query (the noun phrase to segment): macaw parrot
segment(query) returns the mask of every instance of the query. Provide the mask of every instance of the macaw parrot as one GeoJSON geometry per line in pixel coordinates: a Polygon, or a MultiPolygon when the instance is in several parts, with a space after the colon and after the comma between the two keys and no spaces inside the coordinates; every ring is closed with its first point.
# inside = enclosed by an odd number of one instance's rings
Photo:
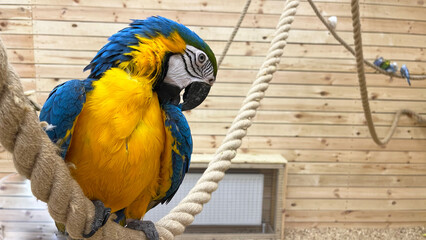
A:
{"type": "Polygon", "coordinates": [[[86,196],[93,201],[96,211],[92,231],[83,237],[90,237],[106,222],[111,212],[126,218],[128,222],[127,227],[144,231],[150,239],[158,239],[158,235],[152,222],[141,221],[146,212],[160,203],[168,203],[177,191],[189,167],[192,150],[192,140],[189,126],[182,111],[193,109],[203,102],[216,79],[217,69],[216,58],[210,47],[196,34],[183,25],[160,16],[134,21],[128,26],[110,37],[108,42],[96,55],[85,70],[91,70],[88,78],[81,80],[70,80],[54,88],[50,94],[40,113],[40,120],[47,122],[49,127],[46,132],[50,139],[59,146],[61,155],[68,164],[73,178],[78,182],[86,196]],[[179,94],[184,90],[182,101],[179,94]]]}

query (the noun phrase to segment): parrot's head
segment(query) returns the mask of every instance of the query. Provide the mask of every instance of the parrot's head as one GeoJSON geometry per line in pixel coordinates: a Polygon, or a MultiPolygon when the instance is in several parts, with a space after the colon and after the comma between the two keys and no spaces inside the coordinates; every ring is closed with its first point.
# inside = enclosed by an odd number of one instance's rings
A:
{"type": "Polygon", "coordinates": [[[182,110],[190,110],[202,103],[207,96],[216,78],[217,66],[215,55],[208,45],[195,33],[183,25],[163,17],[156,16],[141,20],[135,20],[126,28],[111,36],[108,43],[100,50],[92,61],[84,70],[91,69],[90,78],[101,78],[103,73],[111,68],[116,67],[123,69],[133,76],[139,77],[145,81],[151,82],[153,89],[157,94],[161,103],[171,103],[177,105],[181,103],[180,94],[184,89],[182,110]]]}

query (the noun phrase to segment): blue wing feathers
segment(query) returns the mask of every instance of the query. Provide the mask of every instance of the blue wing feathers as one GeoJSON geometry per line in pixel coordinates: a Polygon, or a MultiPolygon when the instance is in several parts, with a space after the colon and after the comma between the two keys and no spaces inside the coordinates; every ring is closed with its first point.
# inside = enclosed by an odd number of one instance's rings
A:
{"type": "Polygon", "coordinates": [[[166,114],[165,126],[170,128],[172,136],[174,137],[176,146],[180,153],[172,152],[172,158],[173,172],[171,180],[172,184],[170,188],[167,192],[165,197],[161,199],[161,203],[168,203],[172,199],[182,182],[185,175],[189,168],[193,145],[192,142],[192,138],[190,130],[188,123],[179,106],[168,104],[163,106],[163,110],[167,113],[166,114]]]}
{"type": "Polygon", "coordinates": [[[92,90],[91,84],[94,79],[88,79],[84,80],[71,80],[59,85],[53,89],[45,103],[40,113],[40,121],[45,121],[54,127],[46,131],[46,132],[50,139],[54,142],[65,140],[61,146],[62,152],[62,157],[65,157],[71,138],[64,139],[67,133],[73,126],[75,119],[79,115],[86,100],[86,92],[92,90]]]}

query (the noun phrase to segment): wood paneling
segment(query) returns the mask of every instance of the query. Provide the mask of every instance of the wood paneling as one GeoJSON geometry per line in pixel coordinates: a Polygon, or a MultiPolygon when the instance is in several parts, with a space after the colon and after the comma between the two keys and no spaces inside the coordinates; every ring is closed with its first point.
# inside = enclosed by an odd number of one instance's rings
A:
{"type": "MultiPolygon", "coordinates": [[[[286,204],[286,226],[294,227],[333,226],[345,227],[358,226],[390,227],[424,225],[426,217],[426,126],[417,124],[409,117],[403,117],[393,139],[386,147],[377,146],[370,138],[362,108],[354,58],[325,30],[306,1],[301,1],[282,60],[250,129],[239,152],[250,154],[282,154],[289,162],[288,190],[286,204]]],[[[246,0],[184,1],[164,0],[160,1],[116,0],[95,1],[85,0],[5,0],[0,5],[0,36],[8,47],[9,59],[22,78],[25,89],[36,89],[38,102],[43,103],[53,87],[70,79],[84,78],[89,74],[82,71],[96,53],[107,41],[108,36],[127,26],[129,19],[160,15],[176,20],[188,26],[208,42],[216,54],[221,53],[246,0]]],[[[253,1],[238,33],[224,61],[210,95],[198,108],[186,113],[193,135],[195,153],[214,153],[224,137],[263,61],[283,6],[283,1],[271,0],[253,1]]],[[[396,61],[399,66],[406,64],[412,74],[426,74],[426,10],[424,1],[398,0],[362,0],[361,5],[361,19],[365,57],[371,61],[380,56],[396,61]]],[[[392,121],[396,110],[408,108],[426,116],[426,81],[413,81],[410,88],[405,80],[375,74],[373,70],[367,67],[366,73],[370,103],[379,136],[384,136],[392,121]]],[[[350,0],[322,0],[315,2],[326,17],[334,15],[338,17],[337,32],[349,44],[353,44],[350,0]]],[[[19,221],[28,222],[27,232],[40,232],[33,229],[36,220],[47,222],[51,219],[35,208],[16,213],[9,209],[0,209],[0,221],[13,222],[19,221]]],[[[21,185],[17,176],[7,178],[7,188],[0,188],[0,204],[9,203],[12,196],[18,199],[12,206],[26,205],[30,192],[21,185]],[[14,190],[23,190],[24,195],[14,196],[14,190]]],[[[10,155],[0,151],[0,179],[14,170],[10,155]]],[[[8,224],[10,236],[22,236],[8,224]]]]}

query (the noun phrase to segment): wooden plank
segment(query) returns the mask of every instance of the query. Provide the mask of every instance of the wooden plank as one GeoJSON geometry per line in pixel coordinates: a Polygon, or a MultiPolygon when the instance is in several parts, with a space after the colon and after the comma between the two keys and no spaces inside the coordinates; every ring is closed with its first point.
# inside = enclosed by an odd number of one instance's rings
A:
{"type": "MultiPolygon", "coordinates": [[[[278,154],[240,154],[236,156],[232,159],[233,163],[241,165],[250,164],[248,165],[253,165],[260,164],[258,165],[267,164],[273,164],[277,166],[274,168],[283,168],[286,163],[287,165],[287,160],[282,156],[278,154]]],[[[213,155],[207,154],[192,154],[191,161],[191,163],[208,163],[213,159],[213,155]]]]}
{"type": "Polygon", "coordinates": [[[411,152],[403,151],[399,152],[391,151],[336,151],[312,150],[284,150],[282,153],[288,161],[295,162],[341,162],[364,163],[407,163],[405,164],[414,163],[425,163],[425,156],[426,152],[411,152]]]}
{"type": "Polygon", "coordinates": [[[2,4],[20,5],[23,4],[30,4],[31,2],[31,0],[2,0],[2,4]]]}
{"type": "Polygon", "coordinates": [[[21,222],[12,222],[6,221],[8,222],[2,222],[1,227],[3,232],[12,234],[13,233],[17,234],[18,233],[53,233],[57,231],[53,221],[43,222],[27,222],[24,224],[21,222]]]}
{"type": "MultiPolygon", "coordinates": [[[[425,2],[421,1],[403,0],[387,0],[385,1],[381,0],[361,0],[360,3],[363,4],[367,3],[368,4],[377,4],[394,5],[409,6],[414,7],[418,7],[425,6],[425,2]]],[[[321,2],[331,2],[346,3],[350,3],[350,0],[321,0],[321,2]]]]}
{"type": "MultiPolygon", "coordinates": [[[[406,151],[402,150],[400,151],[388,150],[389,155],[396,155],[388,158],[377,157],[377,159],[372,156],[381,155],[380,153],[376,154],[367,154],[356,159],[356,154],[350,157],[344,152],[371,152],[370,150],[359,150],[355,148],[351,149],[329,150],[325,150],[312,148],[312,149],[288,148],[284,149],[260,148],[249,148],[245,145],[237,151],[242,154],[281,154],[291,162],[297,161],[294,156],[299,154],[303,155],[305,151],[309,154],[313,153],[313,155],[306,156],[304,161],[300,162],[341,162],[364,163],[407,163],[405,164],[414,163],[424,163],[424,151],[414,152],[409,152],[407,157],[406,151]],[[421,156],[419,158],[414,158],[413,155],[421,156]]],[[[195,150],[196,153],[205,154],[213,154],[216,149],[206,145],[207,146],[197,147],[195,150]]],[[[374,152],[381,152],[375,150],[374,152]]]]}
{"type": "MultiPolygon", "coordinates": [[[[291,137],[267,137],[247,136],[243,142],[242,147],[248,149],[294,149],[312,149],[335,150],[348,150],[352,149],[361,150],[383,150],[383,148],[378,146],[369,138],[364,139],[360,138],[329,138],[291,137]]],[[[386,147],[387,150],[392,151],[424,151],[424,147],[426,143],[426,140],[409,140],[393,139],[386,147]]],[[[214,135],[210,136],[202,135],[193,135],[194,141],[194,146],[197,154],[198,149],[203,150],[210,148],[215,148],[220,146],[223,136],[214,135]]]]}
{"type": "Polygon", "coordinates": [[[420,164],[370,164],[348,163],[301,163],[289,162],[287,165],[289,170],[289,174],[337,174],[360,175],[424,175],[426,172],[426,163],[420,164]]]}
{"type": "MultiPolygon", "coordinates": [[[[283,109],[297,111],[328,111],[333,112],[338,111],[361,112],[362,108],[361,101],[353,99],[352,100],[342,99],[313,99],[305,98],[301,99],[285,98],[271,98],[267,97],[262,100],[261,107],[262,110],[279,110],[283,109]]],[[[382,113],[396,112],[397,110],[405,108],[409,106],[411,110],[422,113],[426,112],[426,107],[424,102],[420,102],[412,101],[408,102],[400,101],[384,101],[370,100],[370,106],[373,112],[382,113]]],[[[197,108],[202,109],[213,109],[217,110],[228,109],[239,109],[243,100],[243,97],[228,97],[210,96],[197,108]]],[[[268,97],[268,92],[266,94],[268,97]]]]}
{"type": "Polygon", "coordinates": [[[240,234],[230,233],[197,233],[191,234],[193,233],[187,233],[189,234],[184,234],[176,237],[175,239],[178,240],[202,240],[221,239],[225,239],[246,240],[259,240],[272,239],[276,238],[276,234],[266,233],[244,233],[240,234]]]}
{"type": "Polygon", "coordinates": [[[2,172],[15,172],[15,168],[12,161],[10,160],[0,160],[0,168],[2,172]]]}
{"type": "Polygon", "coordinates": [[[360,222],[358,221],[367,222],[420,222],[426,220],[426,211],[376,211],[372,210],[360,211],[354,211],[350,210],[346,211],[331,210],[329,211],[286,211],[286,219],[287,223],[292,222],[360,222]]]}
{"type": "Polygon", "coordinates": [[[20,197],[16,196],[10,197],[6,197],[0,196],[0,208],[5,209],[25,209],[38,210],[47,209],[47,204],[38,200],[34,197],[33,196],[29,197],[20,197]]]}
{"type": "Polygon", "coordinates": [[[426,188],[397,188],[375,187],[288,187],[287,194],[287,199],[426,199],[426,188]]]}
{"type": "Polygon", "coordinates": [[[18,174],[14,171],[15,172],[3,172],[3,169],[1,173],[0,171],[0,179],[2,179],[2,183],[7,184],[25,184],[26,180],[27,181],[24,177],[18,174]]]}
{"type": "MultiPolygon", "coordinates": [[[[285,98],[285,100],[278,98],[266,98],[262,100],[261,106],[261,110],[270,110],[272,111],[284,109],[292,111],[320,111],[339,112],[343,111],[354,112],[362,112],[361,100],[329,99],[299,99],[285,98]]],[[[405,108],[409,105],[411,110],[422,113],[426,111],[426,105],[422,102],[408,101],[410,102],[400,101],[370,101],[371,110],[378,113],[395,113],[397,110],[405,108]]],[[[195,111],[203,109],[212,109],[216,110],[231,109],[237,110],[240,108],[243,97],[225,97],[209,96],[195,111]]],[[[44,103],[50,91],[40,92],[37,95],[39,103],[44,103]]]]}
{"type": "Polygon", "coordinates": [[[5,232],[4,237],[6,239],[15,239],[28,240],[32,239],[43,240],[49,240],[53,239],[60,240],[65,240],[68,238],[65,236],[63,236],[59,234],[57,234],[53,232],[48,233],[32,232],[5,232]]]}
{"type": "MultiPolygon", "coordinates": [[[[328,72],[288,71],[281,69],[275,73],[271,84],[290,84],[313,85],[330,85],[353,86],[359,86],[357,75],[353,73],[334,72],[332,73],[328,72]]],[[[221,69],[218,73],[217,82],[234,82],[245,83],[254,81],[258,70],[252,70],[242,69],[238,70],[226,69],[221,69]]],[[[379,74],[367,73],[366,76],[367,82],[367,86],[391,86],[406,87],[407,85],[406,81],[399,79],[390,79],[389,77],[379,74]]],[[[424,81],[414,81],[412,86],[421,87],[426,86],[424,81]]]]}
{"type": "MultiPolygon", "coordinates": [[[[113,23],[103,23],[101,28],[99,23],[79,22],[46,21],[42,20],[36,20],[33,22],[34,28],[34,33],[42,35],[56,35],[79,36],[87,36],[108,37],[123,28],[127,27],[127,24],[113,23]]],[[[369,45],[378,46],[388,46],[390,45],[404,47],[424,47],[424,37],[420,35],[387,34],[379,33],[367,33],[363,33],[363,44],[367,46],[369,45]]],[[[289,36],[287,42],[310,43],[315,43],[320,44],[329,43],[336,44],[336,40],[326,31],[299,30],[294,29],[289,36]]],[[[235,38],[236,41],[247,41],[270,42],[275,29],[253,28],[240,28],[235,38]]],[[[233,29],[232,27],[206,27],[188,26],[205,40],[216,40],[227,41],[233,29]]],[[[339,32],[339,34],[345,41],[349,42],[353,41],[352,33],[348,32],[339,32]]]]}
{"type": "Polygon", "coordinates": [[[29,210],[31,209],[26,210],[22,209],[23,210],[12,209],[14,210],[8,209],[0,209],[0,221],[4,221],[7,222],[11,221],[18,222],[49,222],[53,221],[49,214],[46,210],[29,210]]]}
{"type": "MultiPolygon", "coordinates": [[[[75,2],[71,0],[62,0],[58,1],[52,0],[37,0],[38,5],[49,5],[72,6],[81,6],[100,7],[100,8],[104,7],[121,8],[136,9],[140,8],[145,9],[165,9],[184,10],[207,11],[240,12],[242,7],[245,3],[244,0],[237,0],[229,2],[223,0],[213,1],[197,1],[185,0],[180,2],[179,6],[176,6],[175,2],[169,0],[158,2],[154,1],[150,2],[142,2],[134,0],[127,1],[123,1],[105,0],[102,4],[88,0],[80,0],[79,2],[75,2]],[[188,5],[185,7],[183,6],[188,5]]],[[[260,3],[256,2],[249,9],[250,12],[258,12],[260,3]]],[[[283,3],[278,3],[273,6],[280,6],[281,10],[283,7],[283,3]]]]}
{"type": "MultiPolygon", "coordinates": [[[[317,86],[295,85],[274,85],[268,89],[267,95],[270,97],[283,97],[294,98],[298,97],[313,98],[344,98],[355,99],[359,98],[359,87],[339,86],[317,86]]],[[[381,99],[392,100],[396,99],[405,100],[417,100],[421,101],[426,99],[426,91],[421,88],[395,88],[373,87],[369,87],[369,97],[375,100],[383,100],[381,99]]],[[[218,82],[214,86],[211,91],[211,95],[224,96],[245,96],[251,87],[251,84],[222,83],[218,82]]]]}
{"type": "Polygon", "coordinates": [[[29,6],[9,5],[4,5],[3,1],[2,0],[2,5],[0,5],[0,19],[20,20],[27,19],[31,19],[31,7],[29,6]]]}
{"type": "Polygon", "coordinates": [[[101,37],[76,36],[65,36],[43,35],[34,35],[34,49],[55,49],[62,50],[86,50],[97,51],[104,45],[108,42],[106,37],[101,37]]]}
{"type": "MultiPolygon", "coordinates": [[[[337,126],[333,124],[331,125],[312,125],[290,124],[280,124],[258,123],[254,123],[248,132],[248,136],[271,136],[304,137],[342,137],[365,138],[371,137],[367,126],[349,126],[341,125],[337,126]]],[[[191,133],[197,135],[225,135],[229,129],[230,123],[210,123],[208,128],[205,127],[205,123],[201,122],[191,122],[191,133]]],[[[398,127],[394,134],[394,139],[426,139],[426,127],[398,127]]],[[[384,127],[376,126],[376,130],[379,136],[385,136],[389,128],[388,126],[384,127]]]]}
{"type": "Polygon", "coordinates": [[[384,187],[382,188],[391,187],[412,187],[414,188],[419,187],[421,188],[426,187],[426,176],[418,176],[414,175],[412,176],[382,175],[378,176],[370,175],[333,175],[317,174],[315,175],[289,175],[288,186],[301,187],[370,187],[384,187]]]}
{"type": "Polygon", "coordinates": [[[370,210],[379,211],[379,210],[386,211],[394,211],[398,210],[401,211],[412,210],[421,211],[426,210],[426,203],[425,199],[412,199],[406,200],[402,199],[384,200],[360,199],[293,199],[288,199],[286,206],[287,211],[302,210],[322,211],[333,210],[346,210],[355,211],[359,210],[364,211],[370,210]]]}
{"type": "Polygon", "coordinates": [[[34,63],[34,55],[33,50],[27,49],[8,49],[7,52],[9,62],[14,63],[34,63]]]}
{"type": "Polygon", "coordinates": [[[5,34],[3,32],[0,36],[6,47],[6,48],[11,49],[29,49],[33,48],[32,41],[32,35],[26,34],[12,35],[14,34],[5,34]]]}
{"type": "MultiPolygon", "coordinates": [[[[106,37],[57,36],[34,35],[36,49],[42,49],[75,50],[81,51],[85,50],[92,51],[98,51],[107,41],[106,37]]],[[[347,58],[351,59],[354,57],[340,45],[323,45],[319,48],[317,44],[308,44],[290,43],[285,47],[284,56],[299,57],[311,57],[322,58],[325,56],[331,56],[334,58],[347,58]]],[[[378,55],[382,55],[389,59],[397,60],[408,60],[413,59],[418,61],[422,61],[426,59],[423,48],[398,47],[392,46],[364,46],[364,57],[371,60],[375,59],[378,55]]],[[[227,55],[265,56],[270,44],[265,42],[234,41],[227,55]]],[[[206,41],[217,54],[221,53],[227,41],[206,41]]]]}
{"type": "MultiPolygon", "coordinates": [[[[66,79],[79,78],[85,78],[89,74],[83,71],[84,67],[87,65],[95,54],[94,53],[89,56],[75,56],[67,58],[58,55],[47,58],[50,63],[43,62],[43,64],[38,64],[36,67],[40,77],[47,78],[62,78],[66,79]],[[56,59],[61,59],[62,65],[57,65],[57,62],[52,62],[56,59]],[[69,65],[69,63],[73,63],[78,62],[79,65],[69,65]]],[[[353,60],[313,59],[305,59],[301,60],[294,58],[290,59],[286,59],[279,64],[280,69],[290,71],[304,71],[308,72],[312,63],[318,65],[311,70],[318,72],[322,72],[323,76],[331,71],[335,71],[343,73],[350,73],[354,74],[355,70],[353,64],[353,60]]],[[[253,70],[257,70],[263,61],[263,57],[254,57],[251,60],[245,57],[236,57],[228,56],[224,61],[224,68],[237,71],[239,66],[242,70],[246,69],[253,70]],[[231,62],[233,61],[242,61],[240,65],[231,62]]],[[[234,79],[221,73],[218,77],[216,86],[223,81],[232,82],[238,82],[238,78],[234,79]]],[[[410,69],[413,68],[413,74],[422,73],[423,66],[419,63],[410,63],[410,69]]],[[[410,88],[404,79],[398,79],[393,80],[398,82],[398,85],[406,87],[405,91],[416,91],[408,89],[416,89],[414,88],[410,88]]],[[[249,84],[246,84],[244,89],[239,90],[239,95],[243,95],[249,86],[249,84]]],[[[255,78],[246,78],[245,81],[253,81],[255,78]]],[[[353,96],[358,90],[352,87],[354,93],[350,96],[353,96]]],[[[65,52],[64,55],[74,55],[69,52],[65,52]]],[[[413,81],[413,85],[417,87],[417,81],[413,81]]],[[[268,92],[273,92],[277,88],[272,88],[268,92]]],[[[373,70],[366,70],[366,72],[373,73],[373,70]]],[[[36,61],[42,61],[37,56],[36,57],[36,61]]],[[[306,86],[311,89],[315,87],[312,86],[306,86]]],[[[289,86],[276,86],[283,88],[289,86]]],[[[329,97],[329,95],[323,95],[323,97],[329,97]]],[[[299,86],[299,88],[303,88],[305,86],[299,86]]],[[[380,96],[373,95],[376,97],[382,97],[380,96]]],[[[215,87],[213,90],[219,88],[215,87]]],[[[294,79],[289,81],[295,81],[294,79]]]]}
{"type": "MultiPolygon", "coordinates": [[[[36,2],[40,5],[82,6],[103,7],[124,8],[135,9],[139,8],[146,9],[163,9],[203,11],[238,12],[240,12],[245,3],[244,0],[236,0],[231,2],[223,0],[209,1],[194,1],[188,0],[182,1],[177,6],[173,0],[164,0],[160,2],[142,2],[135,0],[131,0],[124,2],[120,1],[106,0],[102,4],[86,0],[81,0],[77,3],[71,0],[39,0],[36,2]]],[[[426,20],[421,8],[401,6],[378,5],[370,4],[361,4],[360,7],[361,16],[365,18],[369,17],[384,18],[410,19],[415,20],[426,20]],[[387,14],[388,12],[398,13],[393,15],[387,14]]],[[[248,11],[250,13],[275,14],[280,14],[283,9],[284,3],[280,1],[257,1],[252,3],[248,11]]],[[[319,8],[326,10],[328,15],[345,16],[350,16],[350,5],[347,3],[317,3],[319,8]]],[[[307,2],[301,2],[298,8],[298,14],[303,15],[312,14],[311,9],[307,2]]]]}
{"type": "Polygon", "coordinates": [[[410,222],[368,222],[366,223],[361,220],[356,221],[358,222],[345,222],[341,223],[321,222],[287,222],[286,225],[288,229],[293,228],[304,228],[302,229],[311,228],[326,228],[330,227],[339,228],[394,228],[399,228],[418,227],[426,225],[426,221],[410,222]]]}
{"type": "Polygon", "coordinates": [[[12,65],[18,74],[21,78],[34,78],[35,76],[35,69],[36,69],[34,65],[33,64],[29,64],[25,63],[24,64],[18,63],[14,63],[10,64],[12,65]]]}
{"type": "MultiPolygon", "coordinates": [[[[368,4],[364,3],[360,5],[360,14],[361,18],[377,18],[390,19],[421,20],[425,20],[426,18],[422,9],[418,7],[404,6],[396,6],[380,4],[368,4]],[[392,12],[396,14],[388,14],[392,12]]],[[[351,11],[351,7],[349,3],[339,3],[335,2],[331,3],[322,2],[316,4],[320,11],[326,12],[326,16],[350,16],[351,11]]],[[[298,14],[303,15],[312,14],[313,11],[310,6],[307,2],[302,2],[298,8],[298,14]]]]}
{"type": "Polygon", "coordinates": [[[29,20],[0,20],[0,30],[2,33],[9,34],[31,34],[32,32],[32,22],[29,20]]]}
{"type": "MultiPolygon", "coordinates": [[[[372,139],[360,139],[358,140],[354,139],[332,138],[295,138],[273,137],[247,137],[245,147],[250,148],[264,148],[275,149],[284,148],[291,149],[295,148],[304,149],[314,149],[318,148],[323,149],[365,149],[363,150],[372,149],[380,149],[373,145],[372,139]]],[[[408,142],[408,140],[404,143],[405,140],[400,140],[394,139],[386,148],[390,150],[408,150],[404,148],[405,147],[418,150],[424,150],[420,146],[422,140],[408,142]],[[399,144],[407,145],[403,147],[399,144]]],[[[194,141],[195,145],[198,147],[211,145],[218,146],[218,143],[212,139],[207,142],[202,142],[212,137],[204,136],[198,136],[195,138],[199,141],[194,141]]]]}
{"type": "MultiPolygon", "coordinates": [[[[111,22],[128,23],[130,19],[144,19],[151,16],[158,15],[177,21],[185,25],[202,26],[214,26],[233,27],[239,18],[239,13],[185,11],[161,10],[117,8],[107,8],[77,7],[69,6],[65,8],[60,6],[34,6],[33,10],[34,20],[57,20],[76,21],[111,22]],[[218,21],[210,21],[210,19],[215,19],[218,21]]],[[[426,33],[426,23],[418,21],[413,21],[389,19],[382,19],[362,18],[361,23],[364,32],[386,32],[405,33],[422,34],[426,33]]],[[[265,14],[256,14],[249,13],[245,17],[241,25],[243,27],[270,28],[275,28],[279,18],[278,14],[273,15],[265,14]]],[[[292,29],[306,29],[325,30],[324,26],[312,12],[309,16],[297,15],[292,25],[292,29]]],[[[352,19],[349,17],[339,17],[338,30],[352,31],[352,19]]]]}
{"type": "Polygon", "coordinates": [[[12,155],[0,144],[0,159],[12,159],[12,155]]]}
{"type": "MultiPolygon", "coordinates": [[[[36,79],[34,78],[21,78],[21,83],[23,87],[23,90],[26,91],[31,90],[35,90],[36,88],[36,79]]],[[[33,95],[31,95],[30,98],[34,98],[35,101],[35,94],[33,95]]]]}
{"type": "MultiPolygon", "coordinates": [[[[308,71],[323,72],[321,71],[330,72],[356,72],[355,61],[352,59],[343,59],[315,58],[311,58],[305,57],[301,59],[299,58],[291,58],[289,57],[282,59],[278,67],[278,68],[282,70],[293,71],[308,71]]],[[[264,61],[264,57],[250,56],[252,57],[231,56],[227,56],[224,60],[222,65],[224,69],[259,69],[264,61]]],[[[410,70],[414,74],[423,74],[426,70],[423,63],[405,61],[410,70]]],[[[373,73],[376,71],[370,68],[366,68],[365,72],[369,73],[373,73]]]]}
{"type": "Polygon", "coordinates": [[[31,197],[33,196],[31,190],[30,185],[28,182],[24,184],[22,183],[4,183],[0,184],[0,196],[8,196],[6,197],[14,196],[27,197],[31,197]]]}
{"type": "MultiPolygon", "coordinates": [[[[350,125],[365,125],[365,118],[363,113],[330,112],[290,111],[268,111],[266,110],[257,112],[254,122],[259,123],[296,124],[300,123],[309,124],[327,124],[350,125]]],[[[198,109],[200,110],[184,113],[189,122],[231,122],[237,114],[237,110],[224,110],[218,111],[206,109],[198,109]]],[[[377,126],[390,125],[395,116],[393,113],[384,113],[382,114],[373,114],[373,120],[377,126]]],[[[405,116],[399,121],[399,126],[415,126],[419,125],[410,118],[405,116]]],[[[422,115],[426,117],[425,114],[422,115]]]]}
{"type": "Polygon", "coordinates": [[[259,154],[278,153],[282,154],[287,159],[291,162],[341,162],[364,163],[424,163],[424,151],[415,152],[399,151],[359,151],[355,149],[350,151],[326,150],[315,149],[311,150],[303,150],[297,149],[293,150],[287,149],[281,151],[272,149],[248,149],[242,148],[240,152],[247,152],[259,154]]]}
{"type": "MultiPolygon", "coordinates": [[[[280,69],[294,71],[315,71],[338,72],[356,72],[355,60],[351,59],[348,60],[344,59],[312,58],[304,57],[303,59],[297,58],[288,58],[283,59],[278,66],[280,69]]],[[[96,52],[78,51],[39,51],[35,51],[36,57],[36,62],[42,64],[81,65],[87,65],[96,54],[96,52]]],[[[264,57],[260,57],[254,56],[250,57],[236,56],[227,56],[224,60],[222,65],[223,69],[251,69],[255,70],[259,69],[261,65],[264,61],[264,57]]],[[[406,63],[409,67],[411,74],[420,74],[426,71],[423,63],[413,62],[406,61],[406,63]]],[[[366,72],[373,73],[376,71],[367,67],[366,72]]]]}
{"type": "MultiPolygon", "coordinates": [[[[284,71],[282,70],[275,73],[271,84],[293,84],[306,85],[349,86],[355,87],[358,86],[358,80],[356,74],[352,73],[340,73],[318,72],[296,71],[284,71]]],[[[238,70],[228,69],[222,69],[218,72],[217,83],[252,83],[255,79],[256,75],[258,71],[245,69],[238,70]]],[[[367,86],[402,87],[407,87],[407,82],[403,79],[391,79],[388,77],[380,74],[370,74],[366,73],[367,82],[367,86]]],[[[51,77],[44,77],[40,81],[40,86],[39,90],[44,91],[49,91],[60,82],[67,81],[74,76],[71,76],[72,72],[62,78],[60,77],[54,77],[52,73],[48,73],[48,69],[43,75],[47,75],[51,77]]],[[[426,87],[426,81],[412,81],[413,87],[426,87]]],[[[60,66],[52,65],[52,71],[55,73],[66,68],[65,66],[60,66]]],[[[81,67],[75,67],[75,74],[81,74],[81,67]]],[[[68,67],[73,68],[73,66],[69,66],[68,67]]]]}

